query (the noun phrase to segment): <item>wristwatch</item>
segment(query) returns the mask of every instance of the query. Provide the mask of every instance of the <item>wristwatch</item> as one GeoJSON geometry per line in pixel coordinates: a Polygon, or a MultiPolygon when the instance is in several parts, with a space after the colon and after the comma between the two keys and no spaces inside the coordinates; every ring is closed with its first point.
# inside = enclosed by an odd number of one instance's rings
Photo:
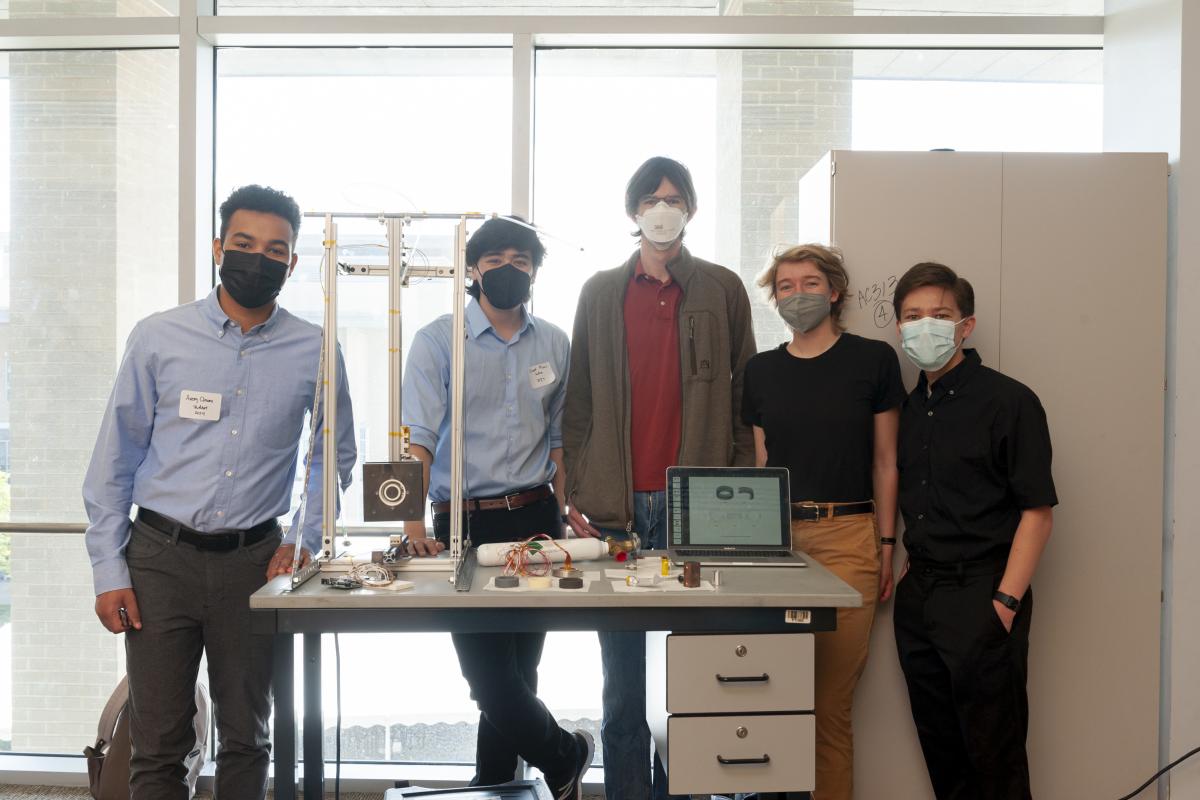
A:
{"type": "Polygon", "coordinates": [[[993,599],[997,601],[1010,610],[1016,612],[1020,609],[1021,600],[1003,592],[997,590],[993,595],[993,599]]]}

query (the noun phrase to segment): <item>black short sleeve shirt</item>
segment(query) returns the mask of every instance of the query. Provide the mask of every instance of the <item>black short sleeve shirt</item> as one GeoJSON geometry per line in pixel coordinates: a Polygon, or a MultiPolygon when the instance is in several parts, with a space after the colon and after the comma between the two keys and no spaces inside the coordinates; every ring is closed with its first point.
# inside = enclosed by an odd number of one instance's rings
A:
{"type": "Polygon", "coordinates": [[[964,361],[937,381],[929,394],[924,373],[902,407],[898,459],[900,475],[899,502],[905,523],[905,545],[913,558],[943,563],[1006,558],[1024,509],[1056,505],[1058,501],[1051,473],[1051,444],[1045,412],[1035,393],[1021,383],[983,365],[976,350],[964,350],[964,361]]]}
{"type": "Polygon", "coordinates": [[[853,502],[873,499],[872,472],[874,449],[874,415],[898,407],[905,397],[896,351],[886,343],[845,333],[823,354],[809,359],[792,356],[784,346],[755,355],[748,363],[744,375],[743,422],[763,428],[769,465],[789,468],[792,501],[853,502]]]}

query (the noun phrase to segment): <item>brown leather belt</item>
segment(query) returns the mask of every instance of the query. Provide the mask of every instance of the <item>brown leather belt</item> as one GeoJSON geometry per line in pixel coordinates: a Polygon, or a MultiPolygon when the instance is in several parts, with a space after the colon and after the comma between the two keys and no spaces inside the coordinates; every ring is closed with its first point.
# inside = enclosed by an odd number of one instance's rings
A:
{"type": "MultiPolygon", "coordinates": [[[[525,491],[494,498],[468,499],[463,501],[463,509],[469,512],[474,511],[506,510],[511,511],[516,510],[553,496],[554,492],[549,485],[543,485],[525,491]]],[[[434,514],[445,514],[449,513],[451,506],[449,501],[432,503],[432,510],[434,514]]]]}
{"type": "Polygon", "coordinates": [[[817,521],[821,519],[860,514],[874,513],[874,501],[868,501],[845,503],[819,503],[811,501],[805,501],[791,504],[791,516],[793,520],[810,521],[817,521]]]}

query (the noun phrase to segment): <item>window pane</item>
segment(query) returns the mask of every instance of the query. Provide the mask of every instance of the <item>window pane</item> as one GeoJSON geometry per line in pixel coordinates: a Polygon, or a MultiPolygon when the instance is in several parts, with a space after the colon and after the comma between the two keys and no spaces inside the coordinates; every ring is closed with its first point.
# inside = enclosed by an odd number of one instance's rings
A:
{"type": "MultiPolygon", "coordinates": [[[[177,301],[177,51],[11,53],[1,56],[7,78],[0,82],[0,234],[4,257],[0,264],[0,333],[4,346],[4,395],[0,407],[0,518],[22,522],[85,522],[80,487],[126,338],[136,320],[177,301]]],[[[104,631],[94,617],[91,571],[82,536],[21,533],[0,536],[0,748],[39,753],[77,753],[93,736],[102,705],[124,671],[122,640],[104,631]]]]}
{"type": "MultiPolygon", "coordinates": [[[[372,634],[341,635],[342,751],[344,761],[474,764],[478,713],[462,674],[448,633],[392,635],[372,634]],[[380,665],[389,665],[389,678],[381,679],[380,665]]],[[[593,764],[602,765],[600,741],[600,654],[598,638],[594,632],[556,632],[548,634],[540,663],[538,696],[565,729],[590,731],[597,744],[593,764]]],[[[335,742],[336,682],[332,679],[323,684],[325,756],[332,758],[335,742]]],[[[335,656],[332,636],[323,636],[323,661],[326,676],[334,673],[335,656]]],[[[297,694],[297,709],[303,700],[297,694]]]]}
{"type": "Polygon", "coordinates": [[[1102,147],[1102,55],[1100,51],[855,51],[854,61],[852,146],[857,149],[920,150],[939,148],[982,151],[1100,151],[1102,147]]]}
{"type": "Polygon", "coordinates": [[[300,0],[219,0],[218,13],[222,15],[263,15],[267,14],[296,15],[408,14],[419,15],[596,15],[603,14],[640,15],[716,15],[716,0],[462,0],[300,0]]]}
{"type": "Polygon", "coordinates": [[[794,243],[799,234],[798,183],[813,163],[829,149],[921,149],[947,147],[963,150],[1099,150],[1101,142],[1101,54],[1097,51],[859,51],[548,50],[537,53],[535,205],[537,223],[571,243],[553,248],[534,291],[535,309],[559,325],[570,326],[580,286],[595,270],[617,266],[635,249],[634,224],[623,214],[624,183],[645,158],[663,153],[689,165],[697,187],[699,208],[687,230],[687,244],[692,253],[739,271],[750,290],[759,349],[765,349],[789,338],[784,325],[752,284],[775,246],[794,243]]]}
{"type": "Polygon", "coordinates": [[[177,16],[179,12],[179,0],[0,0],[0,19],[18,19],[80,17],[138,17],[177,16]]]}
{"type": "MultiPolygon", "coordinates": [[[[511,51],[507,49],[403,50],[233,50],[218,52],[217,181],[219,199],[237,185],[254,182],[273,185],[292,194],[306,211],[379,212],[509,212],[511,197],[511,51]],[[321,97],[337,97],[337,114],[269,115],[262,108],[302,109],[321,97]]],[[[478,715],[447,634],[341,636],[343,759],[473,763],[478,715]],[[381,690],[379,664],[398,666],[399,683],[381,690]]],[[[350,525],[362,524],[361,462],[388,459],[387,296],[384,278],[343,276],[338,283],[339,334],[351,383],[360,460],[350,492],[343,500],[343,517],[350,525]]],[[[600,681],[598,643],[594,633],[550,635],[544,654],[540,697],[568,727],[588,727],[598,736],[600,681]]],[[[318,271],[323,237],[322,220],[306,218],[301,229],[298,266],[279,299],[291,311],[319,324],[324,307],[318,271]]],[[[403,295],[403,352],[407,352],[416,330],[451,310],[451,285],[447,279],[414,279],[403,295]]],[[[339,262],[384,265],[384,232],[377,220],[338,219],[339,262]]],[[[412,264],[451,264],[454,223],[415,221],[406,233],[412,264]]],[[[328,681],[324,698],[326,753],[333,754],[334,685],[328,681]]],[[[334,663],[332,636],[324,639],[326,670],[334,663]]],[[[353,541],[353,548],[380,548],[378,538],[353,541]]],[[[292,501],[299,503],[299,480],[292,501]]]]}
{"type": "MultiPolygon", "coordinates": [[[[258,50],[225,48],[218,53],[217,128],[217,197],[223,198],[238,185],[255,183],[274,186],[294,196],[303,211],[369,212],[508,212],[511,200],[511,51],[507,49],[258,50]],[[312,109],[314,98],[336,98],[337,113],[267,114],[263,108],[312,109]]],[[[343,520],[350,525],[362,525],[361,462],[388,459],[387,327],[386,278],[345,276],[339,282],[339,335],[351,383],[359,459],[351,489],[343,501],[343,520]]],[[[280,296],[281,305],[320,325],[325,310],[319,270],[322,256],[323,221],[308,217],[302,223],[298,247],[299,263],[280,296]]],[[[419,328],[450,310],[450,281],[414,279],[402,298],[403,353],[419,328]]],[[[386,264],[384,228],[376,219],[339,219],[342,263],[386,264]]],[[[416,222],[406,234],[414,265],[451,263],[453,222],[416,222]]],[[[304,470],[298,470],[292,504],[298,508],[304,470]]]]}
{"type": "Polygon", "coordinates": [[[221,0],[218,13],[226,15],[251,14],[411,14],[466,15],[489,14],[525,15],[676,15],[709,16],[768,15],[808,16],[867,15],[1103,15],[1103,0],[302,0],[221,0]]]}
{"type": "MultiPolygon", "coordinates": [[[[1104,16],[1104,0],[853,0],[854,14],[903,15],[1087,15],[1104,16]]],[[[837,5],[838,3],[822,3],[821,5],[837,5]]]]}

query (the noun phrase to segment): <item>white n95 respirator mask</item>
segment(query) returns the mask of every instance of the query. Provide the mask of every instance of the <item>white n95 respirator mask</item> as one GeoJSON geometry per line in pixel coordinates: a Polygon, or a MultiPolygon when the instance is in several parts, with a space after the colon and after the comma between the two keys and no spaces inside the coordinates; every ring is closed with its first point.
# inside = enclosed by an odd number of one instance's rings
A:
{"type": "Polygon", "coordinates": [[[682,234],[688,220],[688,216],[683,210],[670,207],[665,202],[661,201],[644,213],[635,217],[636,222],[644,237],[652,243],[657,249],[666,250],[677,241],[682,234]]]}

